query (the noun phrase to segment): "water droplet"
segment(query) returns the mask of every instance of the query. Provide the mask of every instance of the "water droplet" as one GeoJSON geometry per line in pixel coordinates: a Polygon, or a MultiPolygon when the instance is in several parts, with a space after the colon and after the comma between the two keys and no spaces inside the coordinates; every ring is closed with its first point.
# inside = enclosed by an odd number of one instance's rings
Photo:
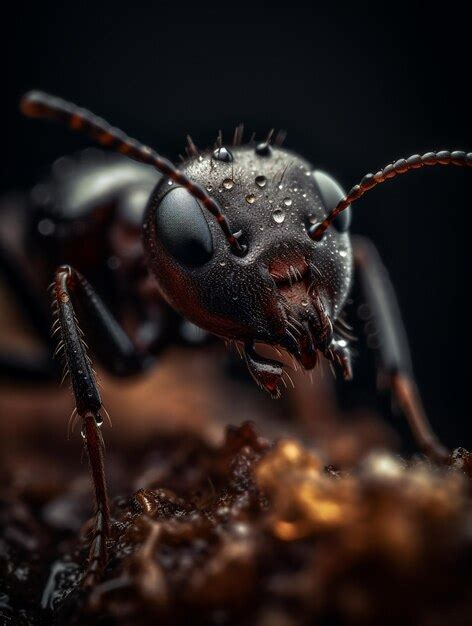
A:
{"type": "Polygon", "coordinates": [[[259,230],[262,231],[264,230],[264,227],[262,226],[260,226],[259,230]]]}
{"type": "Polygon", "coordinates": [[[265,176],[261,175],[255,178],[255,184],[262,188],[266,186],[266,184],[267,180],[265,176]]]}
{"type": "Polygon", "coordinates": [[[208,192],[211,192],[213,188],[212,187],[211,185],[208,185],[206,188],[208,192]]]}
{"type": "Polygon", "coordinates": [[[252,194],[248,194],[245,199],[248,204],[254,204],[255,200],[255,196],[252,194]]]}
{"type": "Polygon", "coordinates": [[[274,221],[278,224],[280,224],[284,222],[285,218],[285,212],[280,209],[275,209],[272,214],[272,217],[274,221]]]}
{"type": "Polygon", "coordinates": [[[292,205],[292,201],[291,198],[287,198],[289,197],[285,198],[284,197],[283,204],[286,206],[290,206],[292,205]]]}
{"type": "Polygon", "coordinates": [[[169,179],[167,183],[170,187],[173,183],[173,181],[169,179]]]}
{"type": "Polygon", "coordinates": [[[218,264],[223,267],[226,266],[226,262],[224,261],[222,261],[218,264]]]}
{"type": "Polygon", "coordinates": [[[228,190],[232,189],[234,185],[234,181],[232,179],[226,178],[228,179],[224,179],[223,183],[223,187],[228,190]]]}
{"type": "Polygon", "coordinates": [[[213,153],[213,158],[220,161],[227,162],[228,163],[233,161],[233,156],[232,154],[228,149],[224,147],[220,147],[220,148],[215,149],[213,153]]]}
{"type": "Polygon", "coordinates": [[[255,151],[258,156],[263,156],[267,157],[271,155],[272,151],[271,147],[270,146],[267,142],[263,142],[263,143],[258,144],[255,151]]]}
{"type": "Polygon", "coordinates": [[[301,300],[301,304],[303,307],[307,307],[308,305],[308,301],[304,300],[302,302],[301,300]]]}
{"type": "Polygon", "coordinates": [[[310,224],[316,224],[318,220],[317,219],[315,215],[309,215],[308,220],[310,224]]]}
{"type": "Polygon", "coordinates": [[[341,257],[345,257],[347,256],[347,252],[345,250],[341,250],[340,249],[339,254],[341,257]]]}

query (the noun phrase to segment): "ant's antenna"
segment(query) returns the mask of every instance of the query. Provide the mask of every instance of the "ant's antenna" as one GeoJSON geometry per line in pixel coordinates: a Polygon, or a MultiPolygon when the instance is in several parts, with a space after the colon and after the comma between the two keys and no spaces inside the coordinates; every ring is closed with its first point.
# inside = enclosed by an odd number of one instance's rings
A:
{"type": "Polygon", "coordinates": [[[463,151],[449,151],[443,150],[436,152],[429,152],[422,155],[417,154],[413,155],[406,159],[402,159],[390,164],[375,174],[369,173],[356,185],[350,191],[327,216],[321,223],[312,225],[309,230],[309,234],[312,239],[316,241],[320,240],[335,218],[355,201],[365,194],[365,192],[399,175],[415,169],[419,169],[426,166],[443,165],[467,166],[472,168],[472,152],[466,153],[463,151]]]}
{"type": "Polygon", "coordinates": [[[162,174],[183,187],[212,213],[221,227],[228,242],[234,252],[241,256],[245,253],[245,247],[240,244],[232,232],[227,219],[216,202],[203,187],[192,181],[169,161],[147,146],[129,137],[122,131],[111,126],[108,122],[89,111],[61,99],[39,91],[31,91],[24,95],[20,103],[21,112],[29,117],[51,119],[64,123],[74,130],[83,131],[100,144],[140,162],[154,166],[162,174]]]}

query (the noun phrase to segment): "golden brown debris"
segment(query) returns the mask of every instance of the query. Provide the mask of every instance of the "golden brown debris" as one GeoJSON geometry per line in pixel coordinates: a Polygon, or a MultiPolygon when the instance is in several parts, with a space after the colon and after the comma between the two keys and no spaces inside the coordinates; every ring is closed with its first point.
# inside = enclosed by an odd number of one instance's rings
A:
{"type": "Polygon", "coordinates": [[[63,523],[75,512],[71,504],[79,500],[84,511],[88,507],[69,482],[62,492],[56,487],[48,502],[46,491],[33,504],[4,501],[3,513],[9,532],[6,540],[9,563],[0,570],[6,579],[5,602],[11,618],[19,614],[21,603],[31,625],[50,618],[56,624],[101,624],[104,617],[113,625],[184,624],[287,626],[331,623],[353,625],[396,624],[422,626],[466,624],[471,612],[472,554],[470,479],[467,475],[471,456],[464,450],[456,451],[449,467],[439,468],[419,459],[408,463],[384,451],[368,455],[355,469],[345,472],[325,467],[321,457],[293,438],[270,445],[248,423],[228,430],[225,442],[216,448],[195,437],[170,437],[155,442],[150,450],[126,462],[111,459],[110,463],[123,488],[132,483],[140,487],[132,497],[116,498],[112,507],[111,556],[103,580],[90,591],[81,590],[80,578],[87,552],[87,527],[77,543],[74,533],[57,530],[58,511],[62,511],[63,523]],[[42,611],[11,592],[28,561],[28,546],[19,547],[25,523],[37,550],[36,568],[25,575],[23,593],[43,601],[42,611]],[[59,535],[68,541],[58,542],[59,535]]]}

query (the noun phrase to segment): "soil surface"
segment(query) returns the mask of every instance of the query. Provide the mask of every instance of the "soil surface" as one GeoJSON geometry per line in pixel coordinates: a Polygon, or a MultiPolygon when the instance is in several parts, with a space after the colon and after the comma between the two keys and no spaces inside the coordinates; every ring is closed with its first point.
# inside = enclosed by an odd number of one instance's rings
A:
{"type": "Polygon", "coordinates": [[[449,466],[438,468],[421,458],[405,461],[389,453],[369,453],[347,473],[325,465],[320,456],[293,438],[271,442],[262,437],[249,422],[239,427],[228,427],[223,444],[214,444],[196,434],[159,436],[140,448],[133,443],[128,451],[106,452],[111,494],[121,493],[112,500],[112,530],[108,546],[109,560],[99,581],[88,589],[82,586],[90,530],[91,492],[88,477],[73,455],[62,459],[47,441],[36,442],[27,461],[19,455],[7,456],[2,466],[0,512],[0,624],[114,625],[183,624],[282,626],[305,624],[414,624],[418,626],[471,623],[472,543],[471,457],[465,450],[456,450],[449,466]]]}

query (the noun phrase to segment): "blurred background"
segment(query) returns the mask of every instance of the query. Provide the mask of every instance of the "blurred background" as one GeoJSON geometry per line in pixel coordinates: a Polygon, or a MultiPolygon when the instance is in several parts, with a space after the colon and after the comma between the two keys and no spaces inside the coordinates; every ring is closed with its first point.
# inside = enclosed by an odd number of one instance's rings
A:
{"type": "MultiPolygon", "coordinates": [[[[187,132],[199,146],[212,145],[220,128],[228,140],[239,121],[263,138],[271,127],[287,129],[286,146],[301,153],[315,165],[332,173],[348,189],[368,171],[374,171],[394,159],[433,149],[472,149],[472,127],[470,113],[470,33],[466,31],[468,20],[457,8],[435,12],[431,4],[341,8],[336,2],[331,9],[290,5],[248,9],[231,2],[212,9],[155,3],[152,8],[138,8],[130,2],[86,10],[77,5],[40,3],[32,7],[17,6],[5,20],[0,45],[3,71],[1,109],[3,123],[0,192],[29,189],[55,158],[88,145],[86,141],[56,126],[23,120],[18,111],[18,99],[25,90],[38,87],[83,105],[175,160],[183,151],[187,132]]],[[[377,244],[396,287],[412,347],[415,369],[427,410],[437,432],[450,445],[471,445],[469,374],[469,233],[472,172],[455,168],[437,168],[410,174],[372,192],[355,206],[352,232],[366,234],[377,244]]]]}

